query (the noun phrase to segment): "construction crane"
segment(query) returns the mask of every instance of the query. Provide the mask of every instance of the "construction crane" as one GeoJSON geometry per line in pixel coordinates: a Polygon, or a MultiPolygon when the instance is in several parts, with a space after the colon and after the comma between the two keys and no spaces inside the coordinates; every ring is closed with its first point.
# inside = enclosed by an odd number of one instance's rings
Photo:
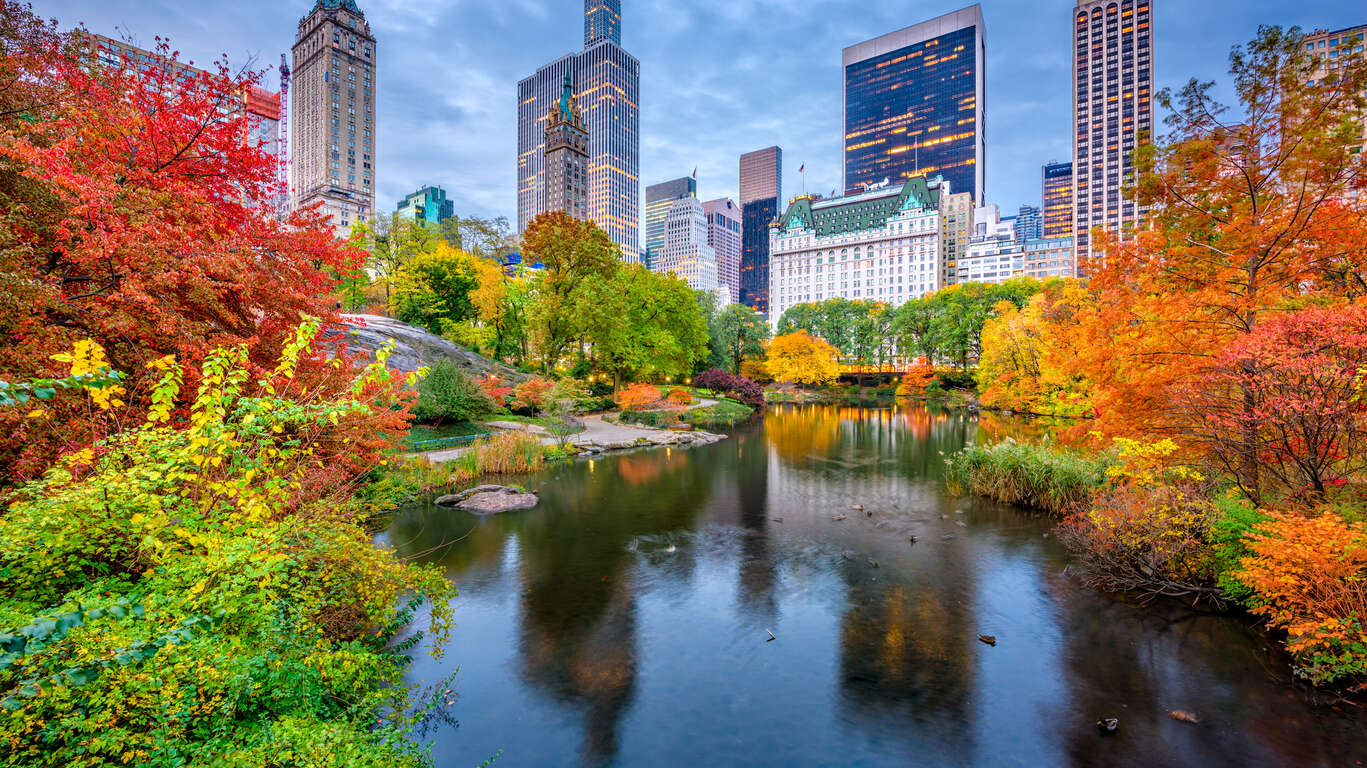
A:
{"type": "Polygon", "coordinates": [[[280,191],[277,203],[277,217],[282,220],[288,217],[290,210],[290,195],[289,162],[290,153],[289,140],[289,91],[291,72],[286,59],[286,54],[282,53],[280,59],[280,118],[278,124],[277,185],[280,191]]]}

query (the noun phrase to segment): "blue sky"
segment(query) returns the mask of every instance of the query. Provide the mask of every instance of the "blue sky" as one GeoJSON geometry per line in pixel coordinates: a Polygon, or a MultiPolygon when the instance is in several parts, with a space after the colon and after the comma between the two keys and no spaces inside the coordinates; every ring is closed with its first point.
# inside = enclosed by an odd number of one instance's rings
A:
{"type": "MultiPolygon", "coordinates": [[[[649,184],[698,171],[700,197],[736,196],[738,154],[777,143],[785,151],[785,196],[802,191],[798,168],[805,163],[808,191],[824,193],[840,185],[841,48],[964,6],[964,0],[623,0],[623,46],[642,62],[642,180],[649,184]]],[[[515,217],[515,84],[538,66],[582,46],[582,0],[358,0],[379,42],[378,204],[389,211],[403,194],[429,183],[445,186],[459,214],[515,217]]],[[[987,45],[987,199],[1012,212],[1021,203],[1038,203],[1040,164],[1069,157],[1069,53],[1072,0],[982,0],[987,45]]],[[[82,22],[94,32],[131,38],[148,48],[156,35],[167,36],[183,58],[205,63],[224,53],[235,66],[253,57],[272,68],[292,44],[298,19],[312,7],[312,0],[234,0],[225,3],[171,0],[33,0],[36,13],[57,18],[65,29],[82,22]]],[[[1363,0],[1155,0],[1155,72],[1158,87],[1179,87],[1190,78],[1221,79],[1231,45],[1249,40],[1260,24],[1336,29],[1367,22],[1363,0]]]]}

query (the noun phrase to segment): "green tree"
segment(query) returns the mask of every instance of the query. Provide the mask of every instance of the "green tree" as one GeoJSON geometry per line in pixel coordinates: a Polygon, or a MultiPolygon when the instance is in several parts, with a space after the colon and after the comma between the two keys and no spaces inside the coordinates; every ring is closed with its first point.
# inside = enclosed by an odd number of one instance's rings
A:
{"type": "Polygon", "coordinates": [[[424,327],[434,333],[441,334],[447,327],[471,318],[476,314],[470,293],[477,287],[477,261],[470,254],[457,251],[442,241],[437,243],[433,251],[419,253],[401,267],[394,275],[391,311],[398,320],[424,327]]]}
{"type": "Polygon", "coordinates": [[[351,240],[369,254],[365,267],[367,272],[374,276],[373,284],[377,290],[375,298],[388,307],[392,300],[392,282],[401,268],[420,254],[434,252],[441,238],[435,229],[423,223],[396,213],[388,217],[377,217],[367,222],[358,222],[353,225],[351,240]]]}
{"type": "Polygon", "coordinates": [[[927,296],[908,301],[896,309],[891,325],[891,335],[900,350],[906,354],[924,357],[932,363],[940,356],[941,344],[939,334],[941,323],[937,314],[939,307],[927,296]]]}
{"type": "Polygon", "coordinates": [[[420,421],[439,424],[449,422],[467,422],[486,416],[491,412],[490,402],[470,376],[450,360],[442,360],[430,368],[426,376],[417,383],[418,398],[414,410],[415,417],[420,421]]]}
{"type": "Polygon", "coordinates": [[[436,234],[458,250],[462,250],[480,258],[499,260],[510,249],[511,239],[508,221],[505,217],[488,218],[452,216],[436,225],[436,234]]]}
{"type": "Polygon", "coordinates": [[[754,358],[764,355],[764,346],[771,336],[767,321],[753,309],[742,304],[731,304],[710,320],[708,326],[711,364],[716,367],[728,370],[734,375],[739,375],[741,362],[748,357],[754,358]]]}
{"type": "Polygon", "coordinates": [[[584,319],[592,314],[601,314],[601,309],[588,305],[582,289],[587,280],[609,278],[619,264],[618,249],[603,231],[592,222],[579,220],[558,211],[539,215],[529,224],[523,235],[522,250],[525,262],[545,264],[535,279],[535,297],[527,313],[527,323],[530,340],[545,372],[549,373],[560,361],[573,342],[581,336],[584,319]]]}
{"type": "Polygon", "coordinates": [[[587,304],[594,309],[583,318],[585,336],[600,367],[612,373],[618,389],[624,380],[656,376],[684,376],[706,355],[708,338],[701,310],[693,292],[683,280],[673,275],[653,272],[642,266],[621,264],[611,275],[593,277],[586,289],[587,304]]]}

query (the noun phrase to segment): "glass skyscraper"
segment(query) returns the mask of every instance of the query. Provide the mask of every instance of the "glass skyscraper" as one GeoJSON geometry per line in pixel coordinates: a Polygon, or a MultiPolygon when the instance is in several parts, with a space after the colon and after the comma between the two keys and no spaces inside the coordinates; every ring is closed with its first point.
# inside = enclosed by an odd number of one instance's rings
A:
{"type": "Polygon", "coordinates": [[[985,38],[981,8],[978,4],[843,49],[844,186],[847,192],[865,184],[899,183],[916,176],[943,177],[956,193],[969,192],[979,205],[984,201],[984,144],[985,38]]]}
{"type": "Polygon", "coordinates": [[[644,261],[648,267],[654,268],[654,260],[662,254],[665,243],[665,224],[670,210],[676,200],[688,197],[696,197],[696,180],[690,177],[684,177],[648,186],[646,190],[645,221],[645,249],[644,261]]]}
{"type": "Polygon", "coordinates": [[[1050,162],[1042,167],[1042,226],[1044,238],[1072,237],[1073,233],[1073,212],[1072,169],[1074,165],[1070,162],[1050,162]]]}
{"type": "Polygon", "coordinates": [[[618,245],[625,260],[640,261],[640,166],[639,62],[620,47],[620,0],[585,0],[585,39],[590,43],[580,52],[570,53],[544,66],[518,84],[517,131],[517,230],[520,235],[533,218],[548,209],[545,197],[545,127],[551,105],[560,98],[567,71],[570,75],[576,98],[588,130],[588,216],[618,245]]]}
{"type": "Polygon", "coordinates": [[[777,145],[741,155],[739,163],[739,202],[741,207],[742,231],[739,301],[766,316],[769,309],[769,287],[770,223],[777,220],[782,193],[782,150],[777,145]]]}

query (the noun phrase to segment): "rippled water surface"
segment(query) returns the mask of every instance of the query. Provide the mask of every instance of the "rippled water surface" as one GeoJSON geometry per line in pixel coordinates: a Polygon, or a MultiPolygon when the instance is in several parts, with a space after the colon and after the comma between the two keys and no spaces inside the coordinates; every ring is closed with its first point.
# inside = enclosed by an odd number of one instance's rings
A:
{"type": "Polygon", "coordinates": [[[543,494],[537,509],[484,519],[425,505],[403,511],[382,538],[407,555],[441,564],[461,592],[453,604],[458,624],[440,661],[418,652],[411,682],[431,683],[458,669],[453,719],[427,732],[438,766],[472,767],[502,749],[496,766],[1352,766],[1367,760],[1367,713],[1352,707],[1315,706],[1286,677],[1285,659],[1243,620],[1190,612],[1171,602],[1138,606],[1083,590],[1067,573],[1068,557],[1048,534],[1052,523],[1011,508],[944,494],[941,452],[1029,427],[925,410],[805,406],[774,409],[718,445],[688,450],[649,450],[563,464],[525,481],[543,494]],[[1119,718],[1119,732],[1103,737],[1093,723],[1102,716],[1119,718]],[[1200,724],[1177,723],[1167,713],[1180,709],[1197,714],[1200,724]]]}

